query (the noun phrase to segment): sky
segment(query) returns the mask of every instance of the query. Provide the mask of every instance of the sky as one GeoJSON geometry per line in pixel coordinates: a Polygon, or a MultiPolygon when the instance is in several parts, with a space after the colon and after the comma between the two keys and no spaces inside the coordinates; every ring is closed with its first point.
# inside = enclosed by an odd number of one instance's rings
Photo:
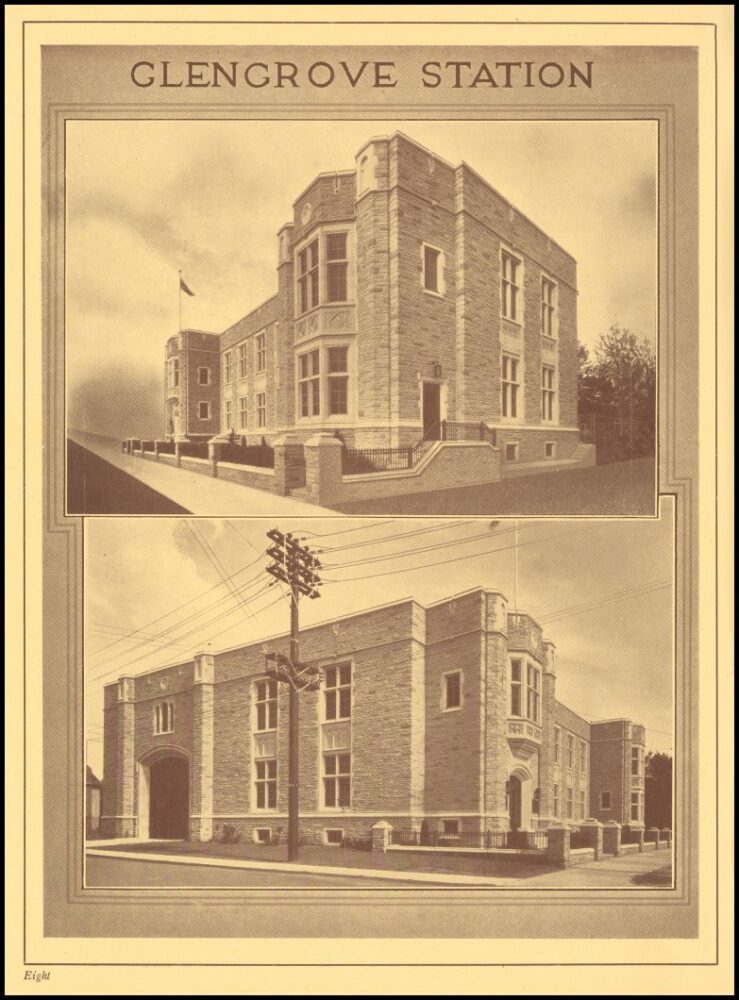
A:
{"type": "MultiPolygon", "coordinates": [[[[672,500],[663,497],[660,520],[519,520],[517,548],[513,521],[329,518],[278,521],[279,530],[292,532],[320,551],[324,584],[320,599],[301,601],[301,627],[409,597],[425,605],[480,586],[500,591],[539,622],[558,649],[557,699],[590,720],[625,717],[646,725],[649,750],[672,752],[672,606],[673,539],[672,500]]],[[[99,777],[102,771],[102,687],[118,677],[190,660],[196,651],[219,651],[289,632],[289,601],[266,572],[266,522],[248,519],[86,519],[85,559],[85,676],[86,744],[88,759],[99,777]],[[242,594],[241,602],[232,597],[218,567],[205,555],[208,545],[242,594]]]]}
{"type": "Polygon", "coordinates": [[[402,131],[455,165],[464,160],[578,260],[578,324],[580,340],[590,346],[615,323],[655,343],[656,311],[656,126],[650,122],[445,122],[400,120],[348,122],[155,122],[69,122],[67,132],[67,361],[70,427],[113,435],[159,433],[162,420],[162,361],[165,342],[178,328],[178,269],[196,296],[183,296],[183,325],[219,333],[276,292],[277,230],[292,217],[292,203],[319,172],[353,168],[355,153],[370,136],[402,131]]]}

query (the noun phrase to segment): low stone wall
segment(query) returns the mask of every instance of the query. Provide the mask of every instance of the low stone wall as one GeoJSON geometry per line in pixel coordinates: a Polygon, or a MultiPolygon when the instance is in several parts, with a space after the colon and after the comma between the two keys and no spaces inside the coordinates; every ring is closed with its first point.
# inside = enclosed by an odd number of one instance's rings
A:
{"type": "Polygon", "coordinates": [[[191,471],[210,476],[212,475],[212,468],[210,460],[197,458],[188,456],[181,456],[180,461],[180,467],[191,471]]]}
{"type": "Polygon", "coordinates": [[[242,465],[235,463],[217,462],[217,478],[257,488],[274,493],[278,493],[274,470],[255,466],[242,465]]]}
{"type": "Polygon", "coordinates": [[[436,442],[413,469],[346,476],[342,474],[341,443],[331,435],[318,434],[304,444],[306,460],[306,499],[317,504],[328,505],[357,500],[422,493],[447,488],[468,486],[497,481],[501,478],[501,464],[500,451],[484,442],[436,442]]]}

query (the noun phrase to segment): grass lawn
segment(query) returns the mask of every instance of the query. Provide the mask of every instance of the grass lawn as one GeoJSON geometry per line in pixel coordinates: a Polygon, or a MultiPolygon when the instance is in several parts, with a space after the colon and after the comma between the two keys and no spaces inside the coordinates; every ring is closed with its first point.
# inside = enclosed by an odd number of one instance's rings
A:
{"type": "MultiPolygon", "coordinates": [[[[386,870],[485,876],[501,876],[526,878],[556,870],[552,867],[526,858],[491,854],[451,854],[404,851],[374,852],[343,847],[329,847],[317,845],[305,845],[300,848],[298,863],[309,865],[386,870]]],[[[196,855],[254,861],[287,862],[287,849],[285,845],[274,846],[258,845],[250,842],[231,844],[216,842],[174,841],[170,842],[122,844],[104,848],[111,851],[196,855]]]]}
{"type": "Polygon", "coordinates": [[[598,516],[655,515],[655,460],[653,456],[589,468],[573,469],[509,479],[494,483],[441,490],[417,495],[389,497],[348,502],[336,505],[335,509],[347,514],[452,515],[593,515],[598,516]]]}

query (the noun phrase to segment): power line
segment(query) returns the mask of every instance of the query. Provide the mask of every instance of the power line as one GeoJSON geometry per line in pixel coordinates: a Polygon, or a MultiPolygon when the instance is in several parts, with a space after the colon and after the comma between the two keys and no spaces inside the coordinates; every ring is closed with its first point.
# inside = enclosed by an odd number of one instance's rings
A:
{"type": "MultiPolygon", "coordinates": [[[[188,606],[215,590],[222,585],[221,580],[186,601],[145,624],[134,629],[129,633],[129,637],[145,629],[147,629],[188,606]]],[[[242,567],[233,574],[234,578],[243,572],[245,572],[256,564],[262,556],[261,556],[242,567]]],[[[125,637],[122,636],[121,639],[116,640],[97,652],[103,652],[114,646],[125,637]]]]}
{"type": "MultiPolygon", "coordinates": [[[[193,635],[226,618],[238,613],[239,608],[230,607],[206,622],[199,624],[189,631],[180,636],[181,640],[193,635]]],[[[91,676],[91,680],[98,680],[113,673],[122,673],[134,664],[151,655],[151,651],[146,651],[140,655],[99,673],[91,676]]],[[[265,595],[268,591],[267,585],[263,583],[261,590],[247,600],[254,601],[265,595]]],[[[257,612],[262,614],[266,607],[257,612]]],[[[167,648],[174,648],[170,642],[167,648]]]]}
{"type": "MultiPolygon", "coordinates": [[[[355,566],[385,561],[406,556],[411,556],[428,551],[433,551],[452,546],[465,544],[485,538],[492,537],[489,529],[485,532],[465,538],[449,540],[430,545],[418,547],[411,550],[406,550],[340,563],[323,563],[327,569],[340,569],[355,566]]],[[[496,537],[504,533],[496,533],[496,537]]]]}
{"type": "MultiPolygon", "coordinates": [[[[164,628],[161,632],[154,634],[154,638],[158,639],[164,637],[205,614],[214,608],[223,604],[228,601],[230,595],[227,594],[218,598],[181,621],[173,623],[164,628]]],[[[246,593],[254,584],[263,582],[262,574],[258,573],[239,588],[242,595],[246,593]]],[[[145,641],[139,641],[132,647],[124,652],[112,654],[114,658],[128,655],[136,649],[147,644],[145,641]]],[[[101,651],[97,651],[95,655],[99,656],[101,651]]]]}
{"type": "MultiPolygon", "coordinates": [[[[383,572],[339,579],[327,579],[324,584],[328,585],[340,583],[353,582],[403,573],[410,573],[416,570],[447,564],[471,558],[477,558],[483,555],[492,555],[512,550],[515,546],[504,546],[493,549],[488,549],[448,559],[434,561],[415,566],[383,571],[383,572]]],[[[583,530],[583,526],[579,525],[578,527],[527,542],[519,543],[519,547],[535,544],[567,535],[583,530]]],[[[594,528],[607,526],[600,524],[588,526],[594,528]]],[[[411,555],[415,554],[406,552],[400,555],[411,555]]],[[[388,555],[387,559],[394,558],[388,555]]],[[[493,539],[497,536],[493,535],[493,539]]]]}
{"type": "MultiPolygon", "coordinates": [[[[115,673],[119,674],[123,673],[136,663],[149,657],[151,653],[147,652],[133,660],[121,666],[116,666],[90,679],[100,681],[104,677],[115,673]]],[[[169,658],[148,668],[147,671],[154,671],[171,666],[175,666],[183,661],[173,661],[169,658]]],[[[243,622],[239,621],[234,623],[217,633],[208,636],[206,641],[212,641],[239,625],[243,626],[243,622]]],[[[281,601],[281,596],[276,594],[275,599],[257,611],[257,615],[262,614],[281,601]]],[[[237,614],[239,609],[232,608],[217,617],[210,624],[237,614]]],[[[263,596],[268,592],[266,588],[253,599],[263,596]]],[[[193,632],[199,632],[204,626],[198,626],[193,632]]]]}
{"type": "Polygon", "coordinates": [[[466,519],[433,525],[407,532],[398,533],[351,543],[344,545],[331,546],[317,550],[325,554],[333,554],[334,552],[345,551],[370,545],[380,545],[401,539],[426,533],[448,530],[459,526],[473,524],[470,520],[466,519]]]}

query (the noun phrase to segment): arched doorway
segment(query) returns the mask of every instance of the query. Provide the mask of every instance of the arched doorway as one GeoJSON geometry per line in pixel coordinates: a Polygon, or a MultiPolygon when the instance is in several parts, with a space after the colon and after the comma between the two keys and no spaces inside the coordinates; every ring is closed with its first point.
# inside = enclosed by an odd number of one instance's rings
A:
{"type": "Polygon", "coordinates": [[[145,818],[147,804],[148,806],[148,832],[142,829],[141,836],[155,839],[187,839],[189,831],[189,763],[184,757],[177,755],[160,756],[144,767],[146,781],[142,782],[141,820],[145,818]]]}

